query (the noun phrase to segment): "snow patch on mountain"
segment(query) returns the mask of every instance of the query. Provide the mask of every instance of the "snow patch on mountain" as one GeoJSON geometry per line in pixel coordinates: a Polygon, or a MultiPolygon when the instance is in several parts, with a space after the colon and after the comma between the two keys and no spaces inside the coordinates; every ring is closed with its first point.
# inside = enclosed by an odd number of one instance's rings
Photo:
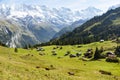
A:
{"type": "MultiPolygon", "coordinates": [[[[6,44],[10,46],[11,47],[21,47],[24,43],[27,44],[32,44],[30,45],[37,44],[43,42],[49,41],[53,36],[63,28],[69,26],[74,22],[80,20],[84,20],[89,19],[97,15],[103,14],[102,13],[102,11],[93,7],[90,7],[84,10],[76,11],[72,11],[71,9],[63,7],[59,8],[55,8],[51,9],[47,7],[44,4],[43,6],[37,5],[24,5],[26,4],[20,5],[9,5],[1,4],[0,7],[0,16],[2,16],[3,17],[2,22],[0,20],[0,25],[5,26],[6,26],[6,30],[4,27],[4,31],[0,26],[0,30],[2,30],[2,32],[0,32],[1,35],[6,34],[8,35],[7,38],[8,39],[4,39],[6,44]],[[3,20],[4,19],[6,20],[3,20]]],[[[2,38],[4,37],[0,36],[2,38]]]]}
{"type": "Polygon", "coordinates": [[[109,10],[118,8],[119,6],[120,8],[120,4],[116,4],[118,5],[114,5],[109,8],[109,10]]]}

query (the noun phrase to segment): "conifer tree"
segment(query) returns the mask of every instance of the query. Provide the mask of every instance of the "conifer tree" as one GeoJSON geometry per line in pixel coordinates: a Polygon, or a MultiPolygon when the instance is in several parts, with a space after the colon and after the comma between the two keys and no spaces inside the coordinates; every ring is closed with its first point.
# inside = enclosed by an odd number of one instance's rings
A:
{"type": "Polygon", "coordinates": [[[100,52],[96,46],[95,54],[94,52],[94,58],[92,59],[96,60],[100,58],[100,52]]]}

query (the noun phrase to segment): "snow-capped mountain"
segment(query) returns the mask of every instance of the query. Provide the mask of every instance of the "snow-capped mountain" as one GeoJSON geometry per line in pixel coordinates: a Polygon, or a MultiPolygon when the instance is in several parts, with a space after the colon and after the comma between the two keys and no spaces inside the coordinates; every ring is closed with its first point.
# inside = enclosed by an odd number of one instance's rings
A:
{"type": "Polygon", "coordinates": [[[94,7],[89,7],[83,10],[81,10],[81,16],[84,16],[81,18],[86,18],[87,19],[88,18],[89,19],[97,15],[101,15],[103,13],[102,10],[98,9],[94,7]]]}
{"type": "Polygon", "coordinates": [[[63,28],[68,26],[72,24],[74,22],[80,20],[84,20],[92,18],[94,16],[101,14],[102,11],[97,9],[93,7],[88,8],[84,10],[78,11],[72,11],[71,9],[62,7],[63,8],[55,8],[51,9],[45,6],[33,5],[24,5],[26,4],[20,5],[9,5],[1,4],[0,7],[0,41],[7,45],[11,47],[21,47],[26,45],[27,44],[32,44],[30,45],[37,44],[43,42],[49,41],[55,34],[63,28]],[[93,13],[92,14],[92,15],[89,14],[93,13]]]}
{"type": "Polygon", "coordinates": [[[109,8],[109,10],[118,8],[119,6],[120,8],[120,4],[116,4],[118,5],[114,5],[109,8]]]}
{"type": "Polygon", "coordinates": [[[84,10],[78,11],[75,12],[76,16],[81,16],[81,20],[80,18],[79,20],[74,22],[70,25],[66,27],[65,27],[58,32],[53,36],[53,39],[58,38],[62,35],[68,32],[72,32],[75,28],[80,26],[88,20],[93,17],[97,15],[101,15],[103,12],[100,10],[96,8],[92,7],[88,7],[88,8],[84,10]],[[92,14],[91,15],[91,13],[92,13],[92,14]]]}

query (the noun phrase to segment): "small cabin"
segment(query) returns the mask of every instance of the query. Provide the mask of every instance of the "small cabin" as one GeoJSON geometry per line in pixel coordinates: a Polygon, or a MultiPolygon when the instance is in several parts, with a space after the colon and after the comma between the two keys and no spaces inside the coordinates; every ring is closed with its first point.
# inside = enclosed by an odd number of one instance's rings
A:
{"type": "Polygon", "coordinates": [[[101,39],[100,42],[104,42],[104,39],[101,39]]]}

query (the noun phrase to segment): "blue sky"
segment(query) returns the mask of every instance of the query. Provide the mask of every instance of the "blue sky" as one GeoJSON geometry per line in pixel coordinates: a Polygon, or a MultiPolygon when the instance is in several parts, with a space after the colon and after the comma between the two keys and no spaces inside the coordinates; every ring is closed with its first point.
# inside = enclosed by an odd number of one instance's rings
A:
{"type": "Polygon", "coordinates": [[[51,8],[55,8],[64,7],[70,8],[75,10],[79,10],[84,9],[90,6],[91,6],[104,10],[108,9],[109,7],[117,4],[120,4],[120,0],[0,0],[1,3],[10,4],[24,4],[22,3],[27,4],[35,4],[33,5],[37,4],[41,5],[45,5],[51,8]]]}

